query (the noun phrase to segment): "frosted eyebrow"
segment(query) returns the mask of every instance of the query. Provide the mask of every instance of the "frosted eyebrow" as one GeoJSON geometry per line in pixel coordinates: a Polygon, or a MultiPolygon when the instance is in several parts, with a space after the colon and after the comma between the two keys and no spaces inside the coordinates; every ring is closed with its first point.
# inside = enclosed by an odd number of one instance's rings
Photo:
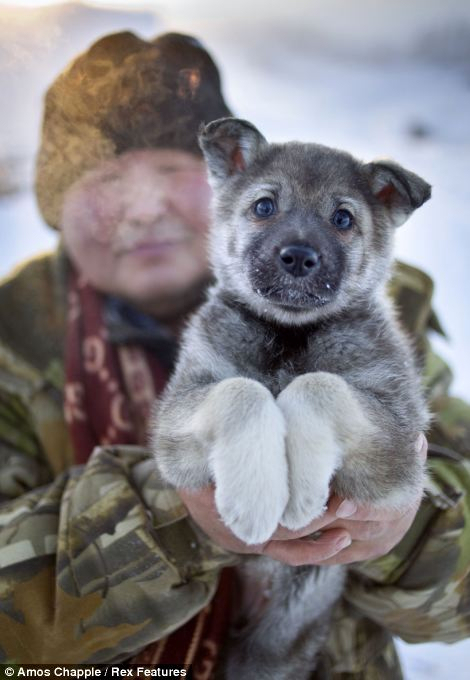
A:
{"type": "Polygon", "coordinates": [[[360,201],[349,196],[334,196],[333,199],[335,205],[339,205],[352,208],[356,212],[361,212],[363,208],[363,204],[360,201]]]}
{"type": "Polygon", "coordinates": [[[249,199],[254,199],[266,193],[274,195],[280,193],[281,185],[278,183],[263,183],[250,187],[245,196],[249,199]]]}

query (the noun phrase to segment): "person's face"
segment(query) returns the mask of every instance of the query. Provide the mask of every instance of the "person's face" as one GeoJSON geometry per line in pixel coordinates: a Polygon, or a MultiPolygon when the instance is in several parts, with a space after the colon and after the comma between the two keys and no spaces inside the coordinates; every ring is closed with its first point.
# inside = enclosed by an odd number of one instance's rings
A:
{"type": "Polygon", "coordinates": [[[99,291],[120,296],[149,311],[171,313],[172,304],[178,310],[184,297],[190,299],[208,277],[206,235],[209,218],[208,210],[210,194],[203,161],[186,152],[174,150],[134,150],[104,163],[85,174],[66,191],[62,214],[62,232],[67,252],[85,279],[99,291]]]}

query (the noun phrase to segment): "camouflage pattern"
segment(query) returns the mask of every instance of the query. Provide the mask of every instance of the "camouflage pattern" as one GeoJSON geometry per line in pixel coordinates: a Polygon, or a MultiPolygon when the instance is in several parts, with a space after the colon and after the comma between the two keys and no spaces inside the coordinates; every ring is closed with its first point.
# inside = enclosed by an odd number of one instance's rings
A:
{"type": "MultiPolygon", "coordinates": [[[[72,451],[62,416],[63,350],[65,307],[65,256],[60,252],[33,260],[0,286],[0,497],[0,661],[45,663],[118,661],[126,658],[177,628],[206,605],[214,594],[221,567],[234,563],[235,558],[213,545],[188,518],[176,494],[163,486],[146,451],[137,447],[97,448],[86,466],[73,466],[72,451]]],[[[426,336],[428,329],[443,333],[431,309],[432,283],[424,273],[400,264],[391,287],[404,323],[414,338],[423,359],[432,408],[436,414],[431,433],[429,465],[432,475],[427,495],[410,531],[392,552],[377,560],[356,564],[351,568],[345,596],[336,609],[332,631],[315,677],[336,680],[394,680],[402,677],[392,638],[395,634],[410,642],[437,640],[449,642],[465,638],[470,630],[470,521],[470,462],[467,456],[470,440],[470,407],[447,394],[452,375],[445,364],[430,349],[426,336]]]]}

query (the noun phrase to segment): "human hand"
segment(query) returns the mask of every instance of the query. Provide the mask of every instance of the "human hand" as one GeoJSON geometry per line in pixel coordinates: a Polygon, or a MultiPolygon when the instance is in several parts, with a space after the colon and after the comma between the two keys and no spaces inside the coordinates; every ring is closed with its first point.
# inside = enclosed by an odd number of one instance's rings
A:
{"type": "MultiPolygon", "coordinates": [[[[330,499],[329,507],[334,506],[337,518],[327,526],[328,531],[340,528],[348,532],[352,539],[352,543],[339,553],[323,561],[323,565],[346,564],[378,558],[390,552],[403,538],[413,522],[422,499],[422,492],[408,507],[397,510],[379,509],[372,507],[358,507],[353,503],[334,497],[330,499]]],[[[416,450],[419,456],[426,461],[428,445],[425,436],[421,434],[416,443],[416,450]]]]}
{"type": "MultiPolygon", "coordinates": [[[[280,525],[269,541],[256,545],[247,545],[237,538],[224,524],[220,518],[215,503],[213,486],[208,486],[201,490],[193,491],[179,489],[178,492],[194,520],[213,541],[226,550],[241,554],[256,554],[265,555],[291,566],[322,564],[320,565],[345,564],[376,558],[389,552],[403,537],[413,521],[421,501],[420,494],[412,505],[399,511],[381,510],[371,507],[359,507],[336,496],[330,498],[326,512],[301,530],[291,531],[280,525]],[[320,532],[315,539],[311,536],[320,532]]],[[[422,434],[416,444],[418,454],[425,459],[427,454],[427,442],[422,434]]]]}
{"type": "Polygon", "coordinates": [[[196,491],[177,489],[178,493],[196,524],[208,535],[211,540],[224,549],[239,554],[254,554],[265,555],[291,566],[320,563],[336,554],[352,542],[348,532],[340,528],[332,528],[314,540],[308,537],[333,521],[336,516],[329,511],[300,531],[290,531],[280,525],[269,541],[261,544],[248,545],[236,537],[220,518],[215,502],[215,490],[212,485],[196,491]]]}

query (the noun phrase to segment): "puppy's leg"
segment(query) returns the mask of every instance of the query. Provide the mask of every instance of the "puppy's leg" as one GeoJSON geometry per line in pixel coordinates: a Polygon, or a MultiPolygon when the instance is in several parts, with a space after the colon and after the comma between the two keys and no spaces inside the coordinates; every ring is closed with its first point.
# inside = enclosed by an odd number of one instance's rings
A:
{"type": "Polygon", "coordinates": [[[344,567],[336,566],[323,568],[306,566],[294,568],[260,558],[257,562],[249,561],[238,568],[242,581],[242,590],[251,579],[260,582],[260,578],[270,583],[267,599],[259,616],[240,627],[236,625],[230,640],[225,666],[225,680],[251,679],[255,680],[303,680],[311,677],[316,664],[316,656],[328,633],[331,610],[342,591],[345,572],[344,567]],[[254,567],[261,574],[252,573],[254,567]]]}
{"type": "Polygon", "coordinates": [[[271,393],[261,384],[253,380],[242,378],[229,378],[214,384],[190,390],[176,387],[166,396],[155,419],[154,451],[161,471],[166,479],[178,487],[199,488],[212,482],[216,483],[215,500],[222,519],[237,537],[250,544],[260,543],[268,540],[277,527],[288,500],[288,471],[285,447],[285,430],[284,417],[271,393]]]}
{"type": "Polygon", "coordinates": [[[287,428],[287,446],[289,470],[290,496],[281,523],[289,529],[299,529],[323,513],[329,494],[329,488],[333,475],[342,463],[345,453],[357,449],[361,442],[371,436],[374,430],[352,389],[341,377],[329,373],[319,372],[302,375],[293,380],[278,396],[277,402],[284,415],[287,428]]]}
{"type": "Polygon", "coordinates": [[[233,378],[224,380],[213,387],[191,420],[191,428],[199,439],[205,438],[208,444],[209,462],[216,484],[215,501],[221,517],[234,534],[247,543],[254,544],[266,541],[276,529],[288,500],[288,470],[285,449],[285,427],[283,415],[270,392],[258,382],[243,378],[233,378]]]}

